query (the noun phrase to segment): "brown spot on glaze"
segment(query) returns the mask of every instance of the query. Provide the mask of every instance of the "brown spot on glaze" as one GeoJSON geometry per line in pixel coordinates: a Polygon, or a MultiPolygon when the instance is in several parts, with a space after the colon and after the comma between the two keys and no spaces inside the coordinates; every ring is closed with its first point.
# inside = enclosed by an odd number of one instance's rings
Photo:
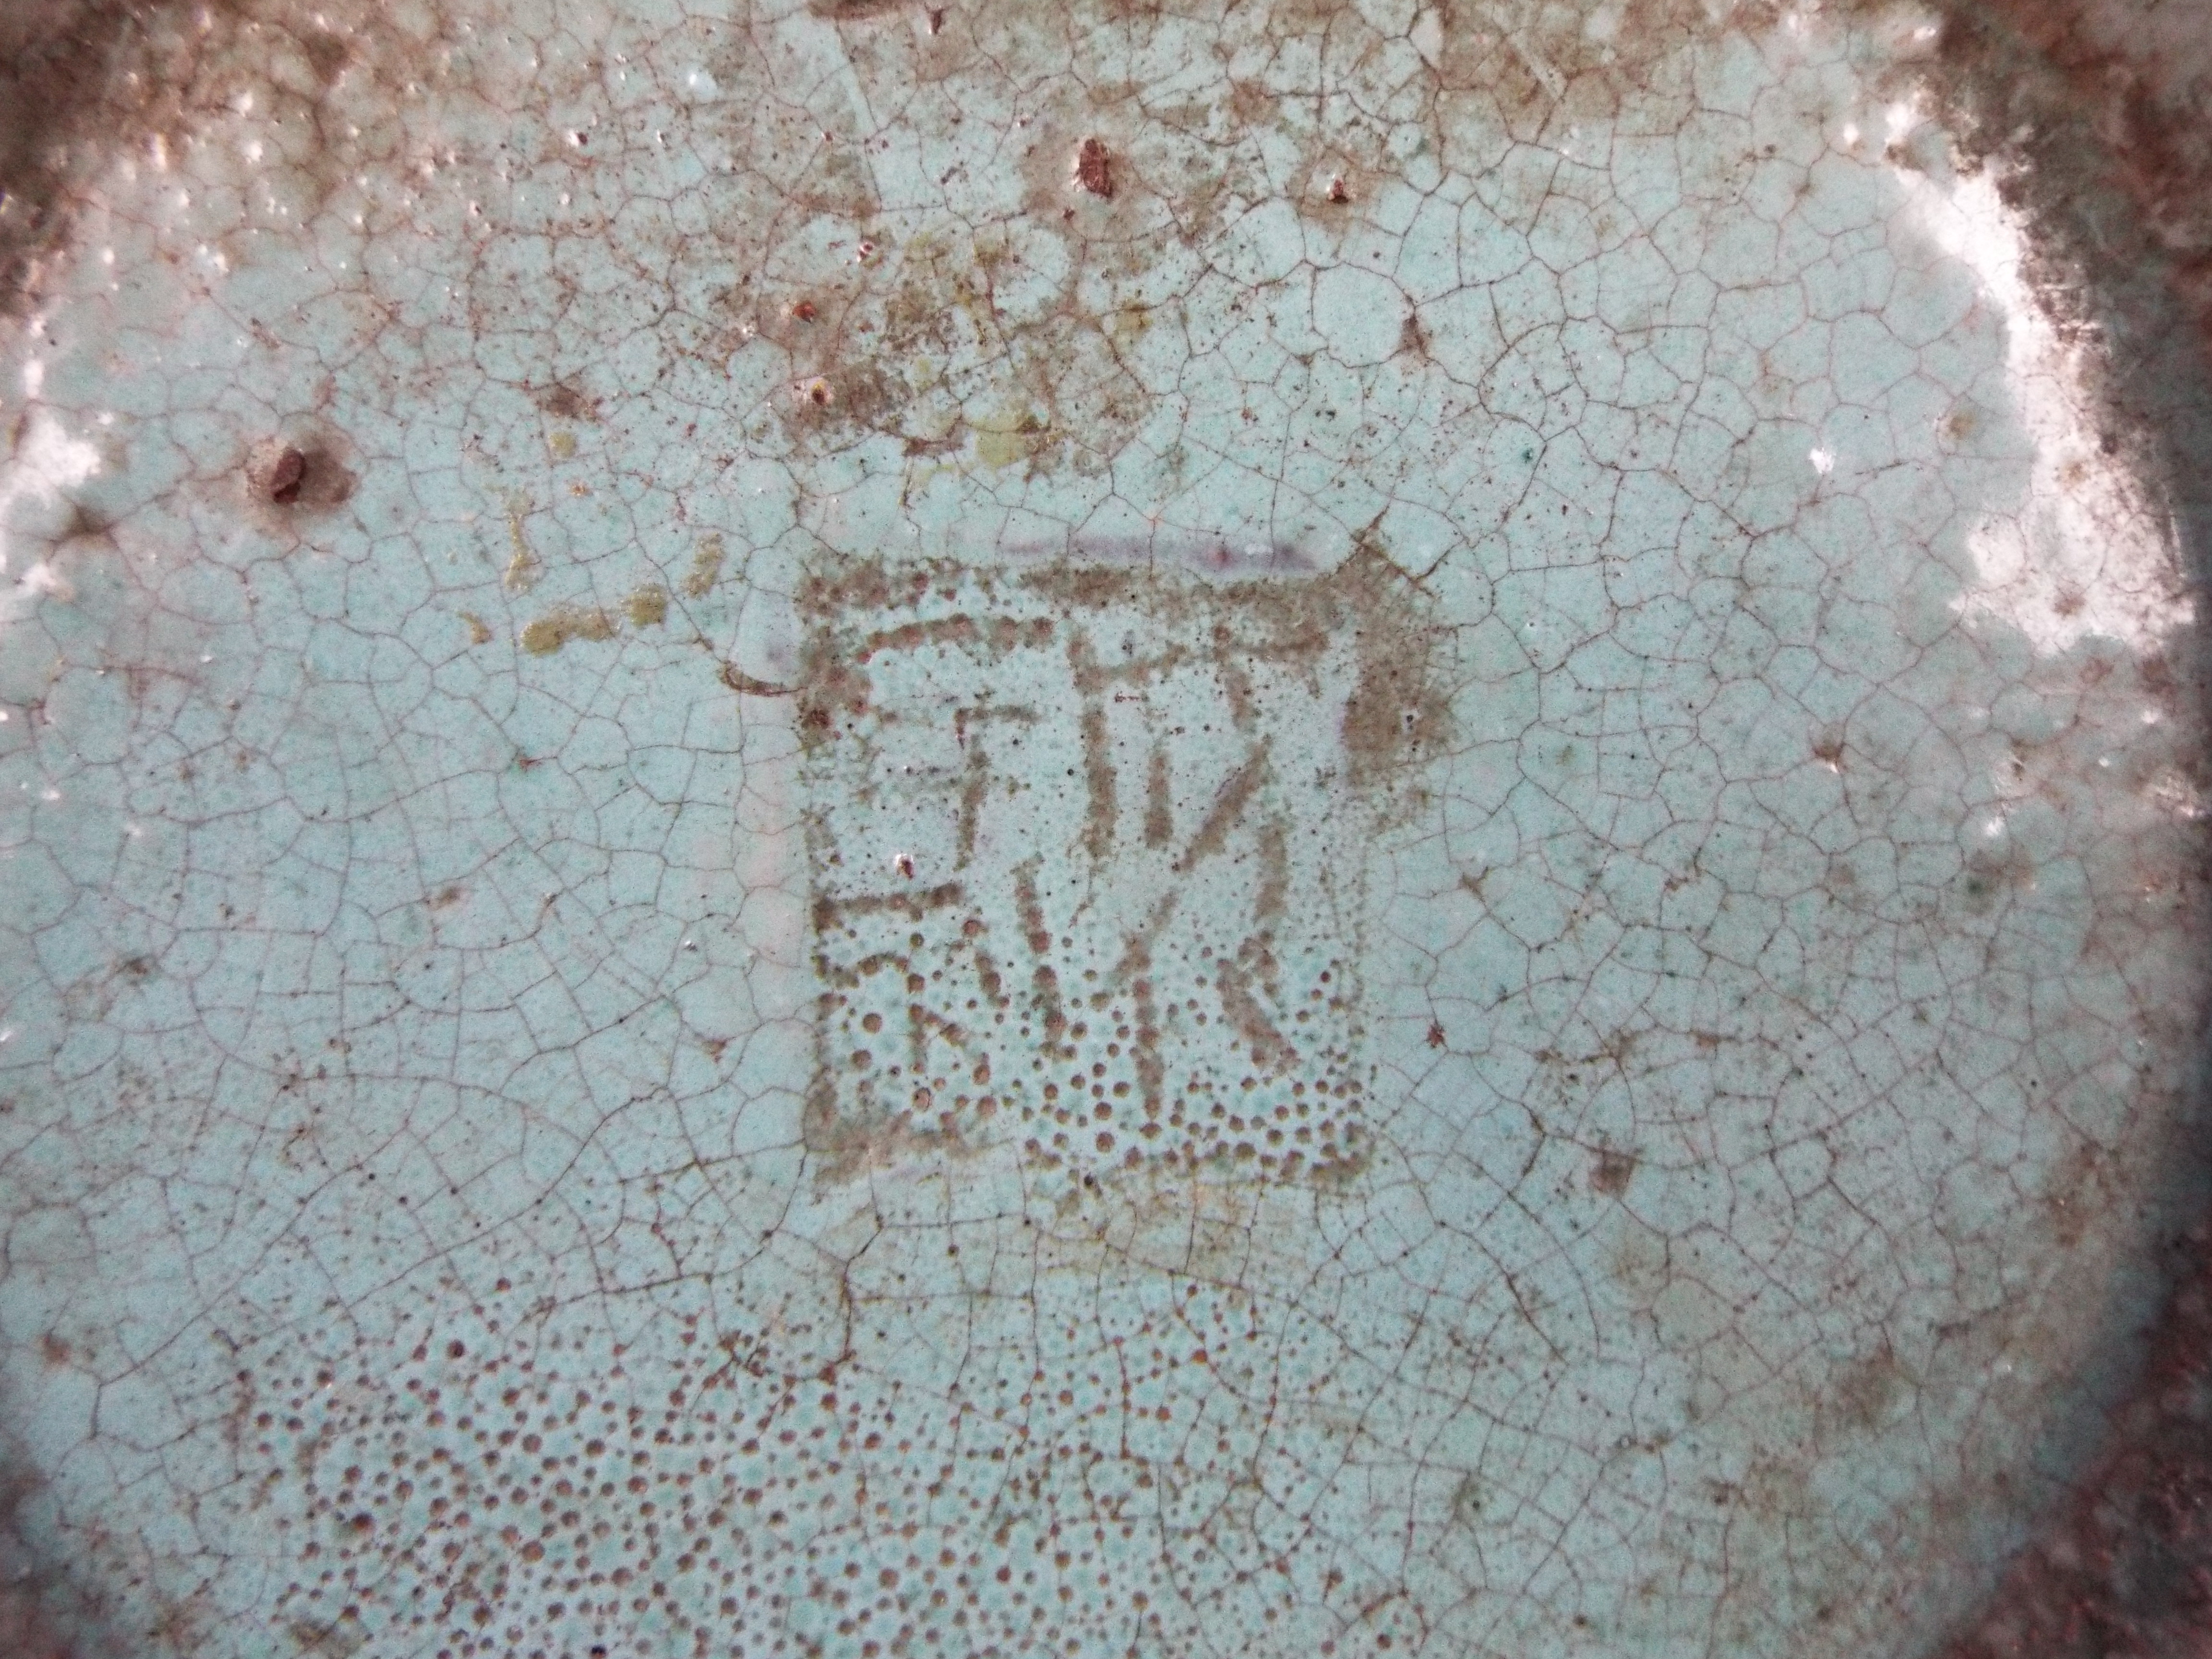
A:
{"type": "Polygon", "coordinates": [[[354,58],[353,47],[344,37],[319,27],[303,29],[298,36],[299,45],[313,71],[318,84],[326,90],[336,83],[354,58]]]}
{"type": "Polygon", "coordinates": [[[626,602],[626,609],[632,624],[641,628],[660,625],[665,621],[671,598],[666,589],[657,586],[646,586],[635,590],[626,602]]]}
{"type": "Polygon", "coordinates": [[[1838,1370],[1831,1394],[1832,1409],[1840,1425],[1863,1433],[1877,1426],[1899,1402],[1912,1392],[1912,1384],[1886,1334],[1871,1351],[1856,1358],[1838,1370]]]}
{"type": "Polygon", "coordinates": [[[307,458],[298,448],[288,446],[280,450],[270,465],[263,486],[270,500],[283,504],[289,504],[298,500],[307,472],[307,458]]]}
{"type": "Polygon", "coordinates": [[[1075,182],[1079,188],[1101,198],[1110,199],[1115,192],[1110,157],[1105,143],[1097,137],[1085,137],[1078,148],[1074,167],[1075,182]]]}
{"type": "Polygon", "coordinates": [[[334,507],[351,497],[356,479],[342,459],[339,446],[334,436],[310,427],[293,434],[274,437],[256,447],[247,456],[246,472],[250,490],[258,499],[286,514],[312,515],[334,507]]]}
{"type": "Polygon", "coordinates": [[[1604,1195],[1618,1198],[1626,1191],[1633,1177],[1638,1161],[1632,1154],[1607,1147],[1598,1152],[1594,1161],[1589,1178],[1592,1188],[1604,1195]]]}
{"type": "Polygon", "coordinates": [[[557,419],[582,422],[595,422],[599,417],[598,401],[589,397],[573,383],[563,380],[532,394],[540,410],[557,419]]]}

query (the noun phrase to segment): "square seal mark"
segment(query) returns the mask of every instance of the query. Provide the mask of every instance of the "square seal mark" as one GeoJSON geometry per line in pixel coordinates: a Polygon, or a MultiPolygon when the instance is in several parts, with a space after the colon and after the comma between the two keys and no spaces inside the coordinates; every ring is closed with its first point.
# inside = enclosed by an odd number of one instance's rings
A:
{"type": "Polygon", "coordinates": [[[1404,779],[1444,741],[1449,700],[1431,682],[1437,640],[1417,592],[1376,550],[1365,549],[1328,574],[1214,580],[1173,567],[871,568],[807,583],[799,605],[807,630],[799,718],[805,753],[817,1066],[805,1112],[805,1142],[831,1180],[908,1153],[1011,1152],[1032,1175],[1088,1183],[1157,1159],[1278,1180],[1341,1180],[1364,1164],[1369,1089],[1360,981],[1370,854],[1377,828],[1405,806],[1404,779]]]}

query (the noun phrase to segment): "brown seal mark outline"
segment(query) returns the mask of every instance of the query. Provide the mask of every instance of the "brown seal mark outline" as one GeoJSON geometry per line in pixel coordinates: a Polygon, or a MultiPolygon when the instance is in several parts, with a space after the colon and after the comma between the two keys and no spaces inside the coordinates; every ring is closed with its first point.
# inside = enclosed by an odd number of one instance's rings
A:
{"type": "MultiPolygon", "coordinates": [[[[2092,1557],[2100,1567],[2117,1554],[2124,1579],[2137,1585],[2173,1583],[2186,1577],[2174,1573],[2174,1558],[2166,1558],[2167,1547],[2182,1551],[2178,1559],[2185,1559],[2190,1535],[2201,1535],[2196,1518],[2201,1516],[2201,1495],[2180,1480],[2159,1473],[2154,1497],[2158,1511],[2147,1516],[2116,1494],[2111,1502],[2112,1528],[2119,1537],[2119,1548],[2092,1557]],[[2137,1571],[2127,1571],[2131,1559],[2137,1571]]],[[[2093,1641],[2103,1647],[2131,1638],[2125,1632],[2114,1636],[2088,1597],[2084,1597],[2084,1623],[2094,1635],[2084,1638],[2084,1647],[2093,1641]]],[[[2203,1355],[2208,1340],[2201,1331],[2188,1352],[2203,1355]]],[[[2069,1586],[2065,1595],[2075,1595],[2075,1586],[2069,1586]]],[[[2178,1597],[2188,1607],[2188,1597],[2178,1597]]]]}
{"type": "Polygon", "coordinates": [[[1447,623],[1370,527],[1333,569],[1281,547],[1242,557],[1214,538],[1164,550],[1091,544],[984,565],[933,561],[844,563],[802,580],[795,599],[808,631],[792,692],[810,769],[830,764],[830,745],[856,738],[865,755],[916,720],[945,721],[945,750],[934,760],[916,725],[886,772],[828,775],[835,793],[809,811],[818,1066],[801,1118],[815,1180],[832,1185],[892,1162],[1007,1150],[1040,1174],[1060,1170],[1085,1194],[1121,1180],[1235,1172],[1237,1179],[1345,1189],[1369,1164],[1354,944],[1323,929],[1285,956],[1279,930],[1291,908],[1292,818],[1272,794],[1285,784],[1273,688],[1322,696],[1337,743],[1315,811],[1354,811],[1375,828],[1401,821],[1429,798],[1419,775],[1444,751],[1453,725],[1447,623]],[[1094,872],[1128,858],[1181,879],[1221,869],[1251,910],[1156,962],[1180,889],[1146,896],[1126,928],[1085,941],[1058,938],[1042,890],[1063,872],[1025,843],[999,843],[1005,870],[977,870],[985,800],[997,799],[984,725],[1036,728],[1045,705],[994,701],[996,666],[1018,652],[1058,665],[1068,769],[1028,782],[1066,790],[1071,853],[1094,872]],[[986,917],[978,893],[941,915],[957,881],[919,902],[911,891],[842,893],[821,884],[850,860],[830,827],[842,803],[866,817],[890,805],[885,780],[926,777],[944,817],[947,874],[1006,887],[1004,918],[986,917]],[[1164,734],[1145,735],[1133,759],[1146,778],[1122,845],[1112,708],[1149,702],[1151,685],[1195,671],[1209,680],[1241,753],[1177,835],[1164,734]],[[950,681],[910,708],[893,660],[916,651],[936,653],[950,681]],[[1006,968],[987,936],[1003,928],[1026,945],[1028,972],[1006,968]],[[1210,1060],[1190,1048],[1208,1024],[1229,1046],[1210,1060]],[[1104,617],[1151,641],[1115,647],[1104,617]]]}

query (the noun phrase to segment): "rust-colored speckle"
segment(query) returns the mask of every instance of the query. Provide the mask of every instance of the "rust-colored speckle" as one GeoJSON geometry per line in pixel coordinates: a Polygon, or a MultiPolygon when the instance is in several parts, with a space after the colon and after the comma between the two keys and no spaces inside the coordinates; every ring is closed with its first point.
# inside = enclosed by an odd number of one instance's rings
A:
{"type": "Polygon", "coordinates": [[[307,470],[307,458],[300,450],[288,446],[280,452],[270,469],[265,485],[270,499],[279,503],[289,504],[299,500],[307,470]]]}
{"type": "Polygon", "coordinates": [[[1106,145],[1096,137],[1086,137],[1079,146],[1075,164],[1075,181],[1079,188],[1102,198],[1110,199],[1115,193],[1110,156],[1106,145]]]}
{"type": "Polygon", "coordinates": [[[337,506],[351,496],[356,477],[339,459],[337,441],[318,434],[274,438],[257,447],[247,457],[245,470],[248,487],[255,498],[292,514],[311,514],[337,506]]]}

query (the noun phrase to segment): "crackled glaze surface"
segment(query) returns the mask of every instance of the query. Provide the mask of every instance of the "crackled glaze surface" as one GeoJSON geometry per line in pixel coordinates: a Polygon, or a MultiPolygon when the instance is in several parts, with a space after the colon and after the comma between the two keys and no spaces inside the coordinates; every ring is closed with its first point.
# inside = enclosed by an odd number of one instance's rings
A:
{"type": "Polygon", "coordinates": [[[2201,731],[2188,541],[2154,438],[2123,416],[2093,301],[1942,63],[1933,13],[1711,6],[333,4],[311,15],[271,2],[145,22],[134,114],[69,166],[66,232],[19,239],[0,479],[0,1320],[22,1545],[72,1588],[46,1616],[89,1645],[201,1655],[1913,1655],[1976,1605],[2129,1382],[2185,1181],[2201,995],[2201,731]]]}

